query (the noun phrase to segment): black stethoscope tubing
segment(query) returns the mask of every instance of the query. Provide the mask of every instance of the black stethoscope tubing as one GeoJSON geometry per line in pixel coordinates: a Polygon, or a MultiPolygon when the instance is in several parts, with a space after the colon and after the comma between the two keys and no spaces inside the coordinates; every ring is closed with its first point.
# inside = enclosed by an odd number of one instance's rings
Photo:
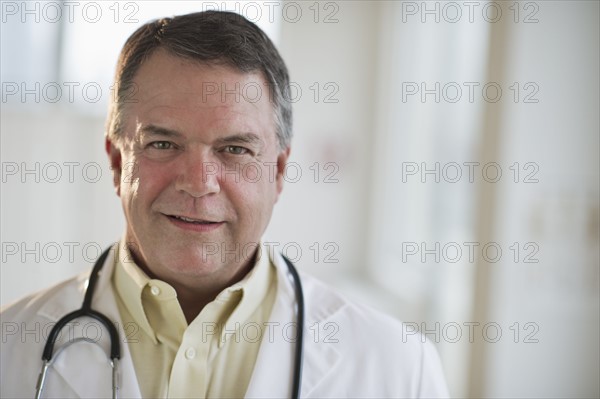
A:
{"type": "MultiPolygon", "coordinates": [[[[76,318],[85,317],[91,317],[97,320],[108,330],[110,339],[110,358],[113,363],[113,397],[116,397],[116,389],[115,366],[121,357],[118,332],[115,326],[105,315],[92,309],[91,304],[99,275],[111,248],[107,248],[97,260],[91,272],[81,308],[70,313],[59,319],[50,332],[44,348],[42,358],[43,364],[36,388],[36,397],[40,397],[42,392],[48,364],[52,361],[55,343],[63,327],[76,318]]],[[[292,398],[296,399],[300,398],[300,390],[302,375],[304,324],[304,296],[300,277],[293,263],[286,257],[282,255],[287,265],[293,281],[296,299],[297,325],[297,338],[295,348],[294,369],[292,391],[292,398]]]]}
{"type": "Polygon", "coordinates": [[[304,299],[303,290],[300,277],[296,269],[291,261],[286,256],[282,255],[288,267],[289,271],[293,278],[296,297],[297,323],[297,339],[295,348],[294,371],[292,394],[293,399],[300,399],[300,388],[302,376],[303,350],[303,340],[304,336],[303,332],[304,326],[304,299]]]}

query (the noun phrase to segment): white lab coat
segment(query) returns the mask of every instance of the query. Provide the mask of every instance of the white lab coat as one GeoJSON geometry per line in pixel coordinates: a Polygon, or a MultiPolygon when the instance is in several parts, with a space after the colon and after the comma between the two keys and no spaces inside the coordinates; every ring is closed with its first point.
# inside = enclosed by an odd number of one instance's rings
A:
{"type": "MultiPolygon", "coordinates": [[[[437,353],[430,342],[423,343],[420,334],[403,334],[401,322],[367,308],[351,303],[314,278],[302,274],[306,310],[303,376],[300,396],[319,398],[365,397],[392,398],[417,397],[447,397],[448,393],[437,353]]],[[[19,301],[2,312],[1,372],[0,397],[33,397],[41,363],[41,356],[46,339],[52,325],[67,313],[80,307],[89,273],[85,273],[49,289],[19,301]]],[[[290,396],[294,354],[294,328],[289,328],[295,321],[295,296],[293,284],[285,263],[279,254],[273,259],[279,274],[277,296],[270,319],[270,332],[265,327],[255,368],[246,393],[246,398],[284,398],[290,396]]],[[[68,347],[62,352],[48,373],[44,397],[68,398],[91,397],[110,397],[111,391],[110,367],[106,355],[97,345],[81,342],[68,347]]],[[[128,345],[135,345],[130,338],[135,326],[122,326],[110,279],[114,262],[111,253],[98,280],[92,307],[117,323],[121,342],[121,362],[120,395],[124,398],[137,398],[141,395],[128,345]]],[[[62,330],[61,343],[83,335],[100,343],[108,350],[108,333],[92,320],[81,319],[62,330]]]]}

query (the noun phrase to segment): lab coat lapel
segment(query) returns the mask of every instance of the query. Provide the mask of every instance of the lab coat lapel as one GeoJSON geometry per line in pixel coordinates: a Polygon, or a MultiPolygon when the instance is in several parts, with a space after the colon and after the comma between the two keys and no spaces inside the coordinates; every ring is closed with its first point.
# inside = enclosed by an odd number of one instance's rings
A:
{"type": "MultiPolygon", "coordinates": [[[[296,302],[293,280],[281,255],[275,254],[273,262],[277,270],[277,298],[274,304],[269,321],[273,327],[273,334],[268,334],[269,330],[266,328],[258,355],[253,374],[246,393],[245,398],[275,398],[290,397],[292,385],[294,368],[296,319],[294,310],[296,302]]],[[[301,390],[301,397],[308,397],[313,390],[326,376],[334,371],[339,362],[340,353],[331,345],[325,344],[313,334],[309,328],[317,323],[326,322],[328,314],[318,317],[310,312],[310,306],[305,306],[305,313],[303,363],[301,390]]],[[[305,301],[309,305],[310,299],[307,295],[307,285],[303,284],[305,301]]]]}
{"type": "MultiPolygon", "coordinates": [[[[75,320],[72,325],[64,327],[61,336],[63,342],[82,337],[87,337],[101,344],[103,351],[97,346],[84,342],[76,343],[68,347],[56,359],[55,363],[48,373],[57,373],[62,378],[48,379],[48,394],[64,392],[59,385],[67,385],[79,397],[95,397],[110,396],[112,379],[111,369],[107,357],[110,339],[107,330],[100,327],[100,323],[92,319],[86,318],[75,320]]],[[[107,259],[98,279],[91,308],[105,315],[114,322],[118,330],[121,347],[120,374],[119,383],[120,389],[118,394],[122,397],[141,397],[130,353],[124,333],[111,282],[111,278],[115,262],[113,249],[107,259]]],[[[69,312],[73,311],[81,303],[88,280],[88,275],[82,275],[75,288],[69,292],[51,300],[39,310],[39,314],[55,322],[69,312]]],[[[55,353],[61,343],[56,342],[55,353]]]]}

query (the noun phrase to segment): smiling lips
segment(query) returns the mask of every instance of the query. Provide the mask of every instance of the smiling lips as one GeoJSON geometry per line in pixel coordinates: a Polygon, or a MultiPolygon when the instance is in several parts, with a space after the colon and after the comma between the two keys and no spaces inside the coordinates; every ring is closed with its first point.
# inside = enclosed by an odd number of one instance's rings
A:
{"type": "Polygon", "coordinates": [[[210,221],[198,219],[189,218],[181,216],[173,215],[168,215],[169,217],[174,218],[181,220],[185,222],[199,224],[205,224],[216,223],[210,221]]]}
{"type": "Polygon", "coordinates": [[[214,230],[223,224],[225,222],[218,222],[201,219],[190,218],[182,216],[176,215],[165,215],[172,223],[181,228],[188,230],[199,231],[201,232],[214,230]]]}

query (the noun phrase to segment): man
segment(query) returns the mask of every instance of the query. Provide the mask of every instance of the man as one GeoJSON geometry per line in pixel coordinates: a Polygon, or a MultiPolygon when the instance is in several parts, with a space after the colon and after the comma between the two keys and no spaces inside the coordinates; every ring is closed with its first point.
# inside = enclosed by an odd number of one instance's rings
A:
{"type": "MultiPolygon", "coordinates": [[[[125,44],[118,63],[115,80],[118,91],[108,116],[106,150],[113,170],[116,193],[121,199],[127,223],[125,236],[100,263],[103,267],[96,282],[85,274],[16,303],[3,312],[2,322],[17,328],[2,336],[2,397],[32,397],[47,335],[62,316],[77,309],[92,286],[91,308],[107,317],[116,326],[121,350],[119,365],[118,394],[125,397],[291,397],[296,373],[301,372],[300,396],[305,397],[429,397],[448,396],[436,351],[417,334],[406,335],[400,322],[349,302],[309,276],[300,276],[305,299],[304,324],[300,327],[297,305],[301,299],[285,259],[260,241],[283,186],[283,172],[291,149],[291,114],[288,70],[271,42],[259,28],[237,14],[211,11],[153,21],[138,29],[125,44]],[[296,364],[300,328],[304,334],[301,371],[296,364]],[[38,328],[40,340],[22,332],[38,328]]],[[[108,330],[95,319],[86,317],[68,322],[59,335],[44,382],[45,397],[104,397],[112,395],[111,370],[106,358],[111,343],[108,330]]]]}

